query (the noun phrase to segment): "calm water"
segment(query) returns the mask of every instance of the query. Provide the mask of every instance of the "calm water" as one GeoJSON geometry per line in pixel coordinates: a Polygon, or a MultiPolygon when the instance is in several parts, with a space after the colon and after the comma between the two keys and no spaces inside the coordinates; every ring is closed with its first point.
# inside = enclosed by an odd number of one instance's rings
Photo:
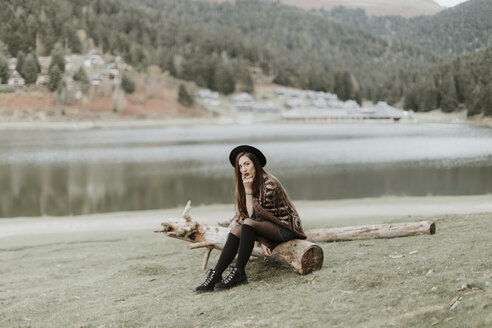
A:
{"type": "Polygon", "coordinates": [[[266,169],[280,179],[293,199],[312,200],[372,197],[387,195],[462,195],[492,193],[492,129],[457,125],[327,125],[283,125],[174,127],[170,128],[69,131],[0,131],[0,217],[81,214],[86,213],[150,209],[184,206],[189,198],[194,204],[233,203],[233,170],[228,161],[229,151],[238,144],[253,144],[263,150],[268,160],[266,169]]]}

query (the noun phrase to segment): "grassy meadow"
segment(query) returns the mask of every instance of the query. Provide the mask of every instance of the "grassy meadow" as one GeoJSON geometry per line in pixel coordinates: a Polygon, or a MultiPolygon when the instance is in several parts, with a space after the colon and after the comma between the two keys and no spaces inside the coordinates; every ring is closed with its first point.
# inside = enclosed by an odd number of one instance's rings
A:
{"type": "MultiPolygon", "coordinates": [[[[192,289],[204,280],[205,272],[200,269],[204,249],[188,250],[185,242],[167,237],[150,229],[108,230],[19,235],[0,238],[0,327],[330,327],[492,327],[492,213],[475,213],[432,216],[419,216],[385,219],[380,223],[414,221],[425,219],[436,220],[436,234],[401,238],[328,243],[321,244],[325,257],[322,270],[302,277],[287,267],[269,260],[251,259],[246,268],[250,283],[224,292],[195,295],[192,289]],[[456,296],[460,299],[452,308],[451,303],[456,296]]],[[[220,252],[213,250],[208,267],[215,264],[220,252]]],[[[319,221],[306,221],[306,228],[322,227],[319,221]]]]}

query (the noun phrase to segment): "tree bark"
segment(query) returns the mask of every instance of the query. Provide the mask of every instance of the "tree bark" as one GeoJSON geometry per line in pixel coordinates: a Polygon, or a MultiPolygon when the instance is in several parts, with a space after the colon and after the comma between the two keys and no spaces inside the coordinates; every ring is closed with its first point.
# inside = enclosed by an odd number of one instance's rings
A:
{"type": "MultiPolygon", "coordinates": [[[[333,228],[312,229],[305,232],[309,240],[294,239],[280,244],[273,249],[271,257],[266,257],[260,247],[255,247],[252,252],[253,256],[269,258],[286,264],[300,274],[306,274],[321,269],[323,262],[323,250],[313,242],[323,241],[328,242],[380,238],[390,238],[435,233],[435,225],[433,221],[422,221],[420,222],[373,225],[333,228]]],[[[206,247],[202,268],[206,268],[211,249],[223,249],[226,240],[230,229],[218,226],[212,227],[206,224],[201,224],[192,220],[189,214],[191,207],[189,201],[180,219],[170,219],[160,225],[164,228],[155,232],[162,232],[171,237],[191,242],[190,249],[206,247]]]]}
{"type": "MultiPolygon", "coordinates": [[[[187,219],[171,219],[161,224],[163,229],[155,232],[162,232],[171,237],[194,243],[188,246],[192,249],[205,247],[206,250],[202,266],[205,270],[207,263],[211,248],[221,249],[223,248],[230,229],[222,227],[213,227],[195,222],[187,214],[187,219]]],[[[280,244],[274,248],[270,257],[266,257],[263,253],[261,247],[254,247],[252,254],[253,256],[269,258],[273,260],[281,262],[288,265],[295,271],[303,275],[321,269],[323,262],[323,251],[319,246],[311,242],[304,240],[295,239],[280,244]]]]}
{"type": "Polygon", "coordinates": [[[309,230],[305,232],[309,240],[315,242],[323,241],[326,242],[342,241],[366,239],[379,238],[391,238],[427,234],[435,234],[435,223],[432,221],[423,221],[419,222],[372,225],[333,228],[322,228],[309,230]]]}

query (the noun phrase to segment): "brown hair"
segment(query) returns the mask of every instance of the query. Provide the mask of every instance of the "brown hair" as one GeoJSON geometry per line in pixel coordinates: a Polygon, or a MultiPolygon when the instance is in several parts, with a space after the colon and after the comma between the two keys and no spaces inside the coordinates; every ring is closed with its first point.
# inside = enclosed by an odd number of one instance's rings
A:
{"type": "Polygon", "coordinates": [[[255,174],[252,186],[252,194],[257,197],[264,182],[264,178],[263,176],[266,172],[263,168],[254,154],[246,152],[242,152],[237,155],[235,163],[235,185],[236,193],[235,191],[236,199],[235,203],[236,207],[236,211],[238,215],[238,219],[245,218],[249,217],[246,206],[245,193],[244,187],[239,166],[239,159],[243,156],[248,157],[252,162],[254,166],[255,170],[255,174]]]}

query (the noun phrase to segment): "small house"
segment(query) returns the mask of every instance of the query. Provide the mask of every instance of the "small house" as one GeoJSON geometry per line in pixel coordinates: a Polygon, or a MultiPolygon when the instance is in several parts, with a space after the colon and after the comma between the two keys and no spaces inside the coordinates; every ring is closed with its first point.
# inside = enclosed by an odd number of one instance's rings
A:
{"type": "Polygon", "coordinates": [[[15,69],[11,76],[8,80],[8,85],[13,86],[19,88],[21,88],[25,86],[25,81],[22,77],[15,69]]]}
{"type": "Polygon", "coordinates": [[[93,49],[94,50],[89,51],[84,60],[84,66],[88,68],[100,68],[104,66],[104,61],[102,57],[98,54],[97,50],[93,49]]]}
{"type": "Polygon", "coordinates": [[[12,75],[16,68],[17,64],[17,58],[10,58],[8,61],[8,71],[9,75],[12,75]]]}

